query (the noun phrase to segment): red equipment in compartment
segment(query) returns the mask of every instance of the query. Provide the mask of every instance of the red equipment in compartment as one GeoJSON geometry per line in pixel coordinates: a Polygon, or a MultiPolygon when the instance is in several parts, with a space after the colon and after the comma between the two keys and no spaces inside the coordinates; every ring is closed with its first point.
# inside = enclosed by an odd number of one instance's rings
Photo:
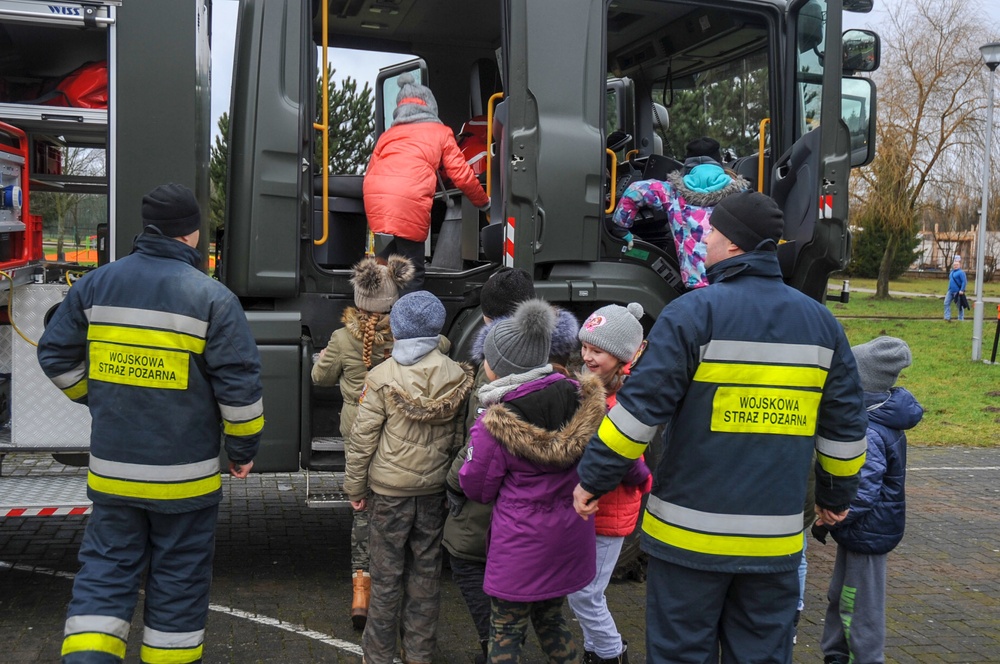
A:
{"type": "Polygon", "coordinates": [[[0,142],[0,161],[6,153],[19,157],[21,175],[19,184],[22,200],[20,220],[24,225],[24,231],[10,231],[0,234],[0,270],[18,267],[43,258],[42,235],[42,223],[40,217],[30,214],[29,180],[28,160],[29,154],[27,136],[23,131],[11,125],[0,122],[0,133],[12,138],[17,145],[10,145],[10,141],[0,142]]]}
{"type": "Polygon", "coordinates": [[[104,109],[108,108],[108,66],[106,61],[99,61],[85,64],[64,77],[51,92],[43,96],[44,101],[37,102],[45,105],[74,107],[79,108],[104,109]]]}

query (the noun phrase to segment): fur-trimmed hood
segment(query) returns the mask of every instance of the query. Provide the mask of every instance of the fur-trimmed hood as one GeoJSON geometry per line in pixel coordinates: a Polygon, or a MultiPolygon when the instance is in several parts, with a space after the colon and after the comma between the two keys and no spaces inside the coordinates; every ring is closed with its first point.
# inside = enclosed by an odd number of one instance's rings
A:
{"type": "Polygon", "coordinates": [[[483,426],[490,435],[512,455],[545,467],[558,468],[568,468],[579,460],[591,438],[596,433],[605,413],[605,391],[599,379],[592,375],[579,375],[575,377],[579,384],[580,403],[575,413],[565,425],[556,431],[550,431],[525,421],[519,417],[502,403],[491,405],[481,417],[483,426]]]}
{"type": "Polygon", "coordinates": [[[473,366],[467,363],[459,363],[463,373],[462,381],[455,387],[438,398],[429,398],[422,396],[414,397],[395,387],[391,388],[388,392],[387,399],[404,418],[418,422],[434,422],[453,418],[459,413],[473,387],[475,378],[475,370],[473,366]]]}
{"type": "Polygon", "coordinates": [[[668,173],[667,180],[679,195],[683,197],[687,204],[700,207],[712,207],[728,195],[748,190],[750,186],[746,179],[729,171],[724,172],[730,179],[730,183],[720,189],[712,191],[700,191],[689,187],[685,181],[684,171],[679,170],[668,173]]]}
{"type": "MultiPolygon", "coordinates": [[[[363,341],[367,316],[355,307],[347,307],[342,314],[341,321],[344,327],[352,337],[359,341],[363,341]]],[[[374,345],[379,346],[384,345],[393,341],[390,327],[389,316],[387,313],[382,313],[375,327],[374,345]]]]}

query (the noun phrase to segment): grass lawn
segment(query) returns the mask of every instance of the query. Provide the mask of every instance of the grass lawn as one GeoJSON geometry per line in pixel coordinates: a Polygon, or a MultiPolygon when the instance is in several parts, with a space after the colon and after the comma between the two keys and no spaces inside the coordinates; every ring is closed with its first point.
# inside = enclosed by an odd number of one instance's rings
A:
{"type": "MultiPolygon", "coordinates": [[[[1000,431],[1000,366],[971,361],[972,335],[972,312],[967,312],[967,321],[946,323],[942,319],[942,303],[939,299],[896,297],[886,301],[875,301],[870,294],[852,293],[849,304],[829,301],[828,306],[841,322],[852,345],[863,343],[880,335],[896,336],[908,342],[914,357],[913,365],[901,374],[898,384],[910,390],[925,409],[924,419],[908,436],[910,443],[923,445],[994,446],[1000,431]]],[[[997,323],[995,305],[987,304],[983,333],[983,358],[990,359],[997,323]]]]}
{"type": "MultiPolygon", "coordinates": [[[[934,278],[902,277],[896,280],[890,281],[889,291],[934,294],[943,298],[947,288],[947,274],[943,272],[941,278],[934,278]]],[[[876,286],[876,279],[853,278],[849,279],[851,289],[862,288],[875,290],[876,286]]],[[[984,284],[984,297],[1000,297],[1000,281],[995,280],[984,284]]],[[[829,280],[830,297],[833,297],[841,291],[843,277],[834,277],[829,280]]],[[[974,297],[975,285],[974,279],[969,275],[967,296],[970,300],[974,297]]]]}

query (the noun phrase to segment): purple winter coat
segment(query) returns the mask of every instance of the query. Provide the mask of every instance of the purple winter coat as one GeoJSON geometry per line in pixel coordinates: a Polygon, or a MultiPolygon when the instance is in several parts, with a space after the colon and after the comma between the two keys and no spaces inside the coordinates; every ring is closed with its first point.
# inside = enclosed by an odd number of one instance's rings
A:
{"type": "Polygon", "coordinates": [[[594,520],[583,521],[574,511],[571,494],[579,480],[575,467],[592,435],[596,432],[605,413],[604,390],[596,376],[581,377],[579,384],[555,373],[517,387],[485,411],[470,431],[470,447],[459,477],[461,488],[469,499],[484,503],[495,502],[488,540],[484,590],[487,595],[515,602],[531,602],[565,596],[586,586],[596,575],[596,548],[594,520]],[[578,399],[578,406],[567,422],[567,397],[578,399]],[[566,423],[553,431],[538,424],[544,419],[566,423]]]}

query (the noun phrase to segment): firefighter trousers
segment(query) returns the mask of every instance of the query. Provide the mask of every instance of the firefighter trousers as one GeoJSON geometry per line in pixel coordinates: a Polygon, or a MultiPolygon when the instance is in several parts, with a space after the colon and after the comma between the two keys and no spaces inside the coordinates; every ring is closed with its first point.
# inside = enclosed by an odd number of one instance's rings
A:
{"type": "Polygon", "coordinates": [[[798,595],[798,570],[770,573],[732,573],[697,570],[678,565],[650,556],[647,569],[647,602],[646,661],[658,664],[672,662],[726,664],[748,662],[775,664],[791,664],[793,627],[798,595]]]}
{"type": "Polygon", "coordinates": [[[68,609],[62,653],[64,664],[116,664],[124,660],[127,640],[142,576],[145,571],[144,633],[140,657],[146,663],[168,662],[180,664],[201,662],[211,583],[218,505],[180,514],[166,514],[135,507],[95,503],[84,533],[79,554],[81,568],[74,581],[73,596],[68,609]]]}

